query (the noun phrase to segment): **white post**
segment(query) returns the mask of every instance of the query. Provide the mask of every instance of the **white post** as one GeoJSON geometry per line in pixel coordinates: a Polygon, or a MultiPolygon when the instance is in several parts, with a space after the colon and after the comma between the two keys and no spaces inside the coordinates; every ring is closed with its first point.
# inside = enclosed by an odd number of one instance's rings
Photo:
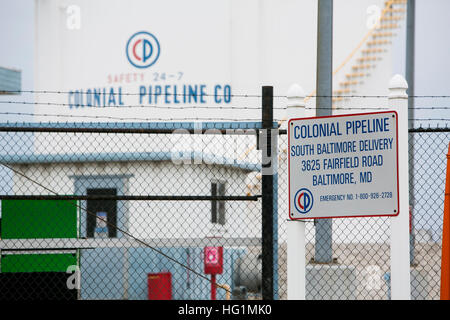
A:
{"type": "MultiPolygon", "coordinates": [[[[305,223],[302,221],[293,221],[289,220],[287,224],[287,296],[288,300],[305,300],[305,274],[306,270],[305,259],[305,249],[306,245],[305,236],[305,223]]],[[[286,115],[286,123],[293,118],[301,118],[305,116],[305,94],[302,88],[299,85],[295,84],[290,87],[287,96],[288,101],[286,115]]],[[[289,217],[289,212],[286,212],[286,217],[289,217]]],[[[289,189],[289,186],[286,187],[286,193],[289,189]]],[[[285,165],[289,165],[287,161],[285,165]]],[[[286,169],[286,174],[289,172],[286,169]]],[[[288,184],[289,179],[286,180],[288,184]]]]}
{"type": "Polygon", "coordinates": [[[398,131],[399,183],[399,208],[400,214],[396,217],[391,217],[390,239],[391,243],[391,300],[410,300],[410,264],[409,217],[409,181],[408,158],[408,97],[407,93],[408,85],[405,79],[400,75],[395,75],[391,80],[389,84],[389,104],[392,109],[398,113],[398,131]]]}

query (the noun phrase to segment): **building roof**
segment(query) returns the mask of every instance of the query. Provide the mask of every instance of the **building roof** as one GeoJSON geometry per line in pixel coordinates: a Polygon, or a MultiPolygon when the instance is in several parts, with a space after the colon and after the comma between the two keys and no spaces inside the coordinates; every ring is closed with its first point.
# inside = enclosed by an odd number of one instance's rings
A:
{"type": "MultiPolygon", "coordinates": [[[[4,163],[15,164],[66,163],[97,162],[120,162],[143,161],[172,161],[176,163],[197,163],[197,159],[202,159],[201,163],[235,168],[247,171],[260,171],[261,165],[257,163],[248,162],[201,152],[183,151],[172,152],[168,151],[153,151],[151,152],[109,152],[87,153],[16,153],[12,152],[0,156],[0,161],[4,163]]],[[[160,132],[170,133],[180,129],[195,132],[207,130],[256,130],[261,128],[261,122],[246,122],[237,121],[233,122],[125,122],[113,123],[109,122],[89,123],[76,122],[68,123],[0,123],[0,131],[5,132],[92,132],[103,132],[156,133],[160,132]]],[[[278,125],[275,121],[272,126],[276,127],[278,125]]]]}
{"type": "Polygon", "coordinates": [[[246,171],[259,171],[261,167],[260,164],[252,163],[215,155],[198,152],[161,152],[121,152],[117,153],[113,152],[109,153],[80,153],[36,154],[23,154],[1,155],[0,161],[9,164],[42,164],[65,163],[107,162],[123,162],[146,161],[173,161],[174,164],[191,164],[200,160],[202,164],[229,167],[246,171]]]}

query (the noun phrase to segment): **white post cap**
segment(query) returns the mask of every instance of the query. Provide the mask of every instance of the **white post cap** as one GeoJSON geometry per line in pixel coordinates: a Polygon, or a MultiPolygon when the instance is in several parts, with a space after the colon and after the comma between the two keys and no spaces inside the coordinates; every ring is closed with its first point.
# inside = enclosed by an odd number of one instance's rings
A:
{"type": "Polygon", "coordinates": [[[295,107],[302,107],[306,106],[304,101],[306,96],[304,91],[302,87],[300,85],[296,84],[292,84],[289,89],[287,93],[287,100],[288,98],[287,106],[288,108],[295,107]]]}
{"type": "Polygon", "coordinates": [[[399,74],[395,74],[397,75],[393,76],[389,83],[389,99],[403,99],[408,98],[407,90],[408,88],[408,84],[404,77],[399,74]]]}

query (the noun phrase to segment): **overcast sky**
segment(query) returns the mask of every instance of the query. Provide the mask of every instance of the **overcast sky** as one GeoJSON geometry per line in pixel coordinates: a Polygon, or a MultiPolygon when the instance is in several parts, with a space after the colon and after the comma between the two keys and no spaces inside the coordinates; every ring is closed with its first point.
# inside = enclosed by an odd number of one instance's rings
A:
{"type": "MultiPolygon", "coordinates": [[[[34,0],[0,0],[0,42],[1,46],[0,55],[0,66],[22,70],[22,90],[33,90],[34,34],[34,0]]],[[[10,112],[32,113],[33,110],[32,106],[25,106],[13,105],[5,105],[0,108],[0,112],[10,112]]],[[[13,121],[20,119],[20,121],[32,121],[31,117],[0,114],[0,122],[13,121]]],[[[33,98],[31,94],[23,94],[19,96],[0,96],[0,100],[30,101],[31,102],[33,98]]]]}

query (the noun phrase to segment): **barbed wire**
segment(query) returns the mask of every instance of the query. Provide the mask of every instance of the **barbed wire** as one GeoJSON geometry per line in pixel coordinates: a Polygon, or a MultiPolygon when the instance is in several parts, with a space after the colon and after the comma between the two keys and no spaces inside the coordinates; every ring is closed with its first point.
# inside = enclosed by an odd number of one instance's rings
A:
{"type": "MultiPolygon", "coordinates": [[[[388,98],[391,96],[387,95],[322,95],[320,96],[316,95],[308,96],[308,97],[315,98],[388,98]]],[[[414,95],[412,96],[408,95],[408,98],[450,98],[450,95],[414,95]]],[[[288,95],[284,97],[288,98],[288,95]]]]}
{"type": "MultiPolygon", "coordinates": [[[[147,118],[125,117],[118,117],[102,115],[94,116],[96,115],[83,115],[49,114],[35,113],[13,112],[0,112],[0,115],[28,116],[45,117],[68,118],[74,118],[97,119],[104,119],[120,121],[140,121],[144,122],[153,121],[193,121],[233,121],[237,122],[242,121],[250,121],[257,122],[261,120],[254,118],[249,119],[235,118],[194,118],[153,118],[147,118]]],[[[409,118],[408,121],[449,121],[450,123],[450,118],[409,118]]],[[[284,119],[274,119],[274,122],[284,121],[284,119]]]]}
{"type": "Polygon", "coordinates": [[[407,120],[414,121],[449,121],[450,123],[450,118],[415,118],[413,119],[409,119],[407,120]]]}
{"type": "MultiPolygon", "coordinates": [[[[159,118],[155,117],[151,118],[121,117],[108,116],[104,115],[74,115],[56,114],[36,113],[14,112],[0,112],[0,115],[28,116],[43,117],[79,118],[96,119],[105,119],[121,121],[141,121],[145,122],[150,121],[224,121],[235,122],[244,121],[253,122],[257,122],[261,120],[260,118],[235,118],[213,117],[194,117],[172,118],[169,117],[165,118],[159,118]]],[[[274,122],[282,121],[279,119],[274,119],[274,122]]]]}
{"type": "MultiPolygon", "coordinates": [[[[175,110],[201,109],[212,110],[253,110],[260,111],[262,106],[234,106],[212,105],[185,105],[181,106],[165,105],[147,105],[143,104],[133,105],[122,105],[100,106],[94,106],[53,102],[34,102],[24,101],[0,100],[0,104],[25,105],[36,105],[58,107],[68,107],[75,110],[84,108],[89,109],[103,109],[142,108],[150,109],[175,110]]],[[[306,105],[305,110],[389,110],[393,107],[352,107],[348,106],[336,107],[307,107],[306,105]]],[[[450,110],[450,106],[416,106],[412,107],[408,107],[409,110],[450,110]]],[[[287,110],[288,106],[280,107],[274,106],[273,110],[287,110]]]]}
{"type": "MultiPolygon", "coordinates": [[[[366,111],[375,110],[391,110],[394,108],[390,107],[330,107],[307,107],[304,109],[309,110],[320,110],[318,109],[327,110],[368,110],[366,111]]],[[[406,108],[409,110],[450,110],[450,106],[420,106],[410,107],[406,108]]]]}
{"type": "MultiPolygon", "coordinates": [[[[0,91],[0,94],[20,94],[24,93],[33,94],[84,94],[84,95],[88,94],[92,95],[97,94],[101,96],[119,95],[126,96],[157,96],[164,97],[168,96],[191,97],[224,97],[247,98],[260,98],[263,96],[260,94],[225,94],[200,93],[164,93],[146,92],[145,94],[141,93],[133,92],[98,92],[96,93],[92,92],[88,93],[85,91],[82,92],[78,90],[69,91],[49,90],[12,90],[10,91],[0,91]]],[[[287,98],[287,95],[273,95],[274,98],[287,98]]]]}
{"type": "MultiPolygon", "coordinates": [[[[147,92],[144,94],[140,92],[97,92],[101,96],[119,95],[126,96],[159,96],[164,97],[168,96],[201,97],[199,96],[208,97],[224,97],[249,98],[262,98],[263,94],[232,94],[226,95],[222,94],[202,93],[163,93],[147,92]]],[[[51,90],[1,90],[0,94],[20,94],[24,93],[33,94],[73,94],[94,95],[95,93],[91,91],[90,93],[84,91],[82,92],[78,90],[71,91],[51,90]]],[[[308,95],[309,98],[389,98],[389,95],[308,95]]],[[[412,96],[408,96],[408,98],[450,99],[450,95],[414,95],[412,96]]],[[[273,95],[274,98],[288,98],[291,96],[285,95],[273,95]]]]}
{"type": "MultiPolygon", "coordinates": [[[[145,104],[131,105],[123,105],[101,106],[94,106],[75,104],[64,103],[50,102],[40,102],[18,101],[13,101],[10,100],[6,101],[0,101],[0,103],[9,104],[39,105],[46,106],[65,106],[69,107],[73,109],[85,108],[100,109],[115,108],[119,109],[124,108],[147,108],[179,110],[192,109],[209,109],[232,110],[261,110],[261,107],[230,106],[193,105],[179,106],[144,105],[145,104]]],[[[274,107],[274,109],[286,109],[281,107],[274,107]]]]}

